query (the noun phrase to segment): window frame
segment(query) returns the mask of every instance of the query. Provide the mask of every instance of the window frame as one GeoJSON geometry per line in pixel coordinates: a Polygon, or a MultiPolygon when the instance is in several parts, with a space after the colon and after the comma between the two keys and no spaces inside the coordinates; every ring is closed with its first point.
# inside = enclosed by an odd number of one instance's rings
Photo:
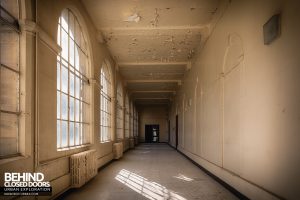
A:
{"type": "MultiPolygon", "coordinates": [[[[11,41],[16,43],[13,44],[16,45],[16,58],[15,62],[16,66],[12,66],[7,64],[3,62],[0,54],[0,82],[1,78],[2,70],[13,74],[16,79],[14,84],[11,78],[9,83],[17,86],[15,96],[15,109],[10,110],[10,108],[2,108],[2,104],[1,102],[0,115],[1,122],[0,135],[0,143],[3,138],[1,133],[2,131],[2,115],[10,115],[15,117],[15,138],[15,142],[13,143],[15,146],[13,151],[9,153],[1,153],[9,150],[3,148],[6,146],[1,145],[0,154],[0,159],[4,159],[19,156],[21,155],[21,140],[20,142],[21,134],[20,125],[21,121],[20,117],[21,113],[21,97],[20,93],[21,85],[21,79],[20,75],[21,73],[21,69],[20,62],[21,64],[20,56],[21,48],[20,50],[21,37],[21,33],[18,21],[20,18],[20,7],[17,1],[10,1],[10,6],[14,8],[18,12],[14,13],[12,10],[12,13],[0,4],[0,10],[1,32],[0,34],[8,34],[13,37],[15,36],[16,41],[11,41]]],[[[3,98],[1,93],[3,88],[0,88],[0,97],[3,98]]],[[[2,42],[1,40],[0,51],[2,47],[2,42]]],[[[12,124],[8,124],[12,126],[12,124]]]]}
{"type": "Polygon", "coordinates": [[[134,137],[134,116],[133,107],[133,103],[134,102],[130,101],[129,110],[130,108],[129,112],[130,120],[130,126],[129,128],[130,132],[129,134],[131,138],[134,137]]]}
{"type": "Polygon", "coordinates": [[[125,99],[125,122],[124,133],[125,131],[124,136],[124,138],[129,138],[130,136],[130,122],[129,107],[129,99],[128,94],[126,94],[125,99]]]}
{"type": "Polygon", "coordinates": [[[123,88],[121,83],[118,83],[117,88],[117,106],[116,123],[116,138],[117,140],[121,140],[124,139],[124,95],[123,88]]]}
{"type": "Polygon", "coordinates": [[[136,137],[138,136],[138,113],[135,105],[134,108],[134,128],[133,126],[134,130],[134,134],[133,132],[135,138],[136,137]]]}
{"type": "Polygon", "coordinates": [[[100,82],[101,86],[100,97],[100,134],[100,142],[103,143],[110,142],[112,138],[112,78],[111,67],[109,62],[105,60],[102,64],[100,71],[100,82]]]}
{"type": "Polygon", "coordinates": [[[90,70],[90,61],[87,38],[83,28],[83,25],[78,16],[69,8],[63,9],[59,18],[57,29],[57,44],[62,47],[62,51],[57,56],[57,66],[56,64],[57,72],[57,114],[56,118],[57,134],[56,133],[57,141],[57,150],[59,151],[82,147],[91,144],[91,140],[90,131],[91,127],[90,118],[91,111],[89,78],[88,78],[90,70]],[[67,52],[67,58],[64,59],[63,34],[67,34],[67,42],[66,46],[67,52]],[[62,124],[66,124],[66,137],[67,143],[63,145],[62,124]],[[67,98],[67,108],[63,108],[62,102],[63,95],[67,98]],[[67,70],[67,80],[63,80],[63,70],[67,70]],[[66,25],[63,24],[64,13],[67,12],[67,21],[65,21],[66,25]],[[67,109],[67,117],[62,117],[63,109],[67,109]],[[63,81],[67,82],[67,91],[64,91],[63,86],[63,81]],[[73,33],[70,27],[72,26],[71,23],[73,23],[73,33]],[[70,107],[70,103],[72,100],[73,107],[70,107]],[[72,131],[70,131],[70,124],[72,124],[72,131]],[[72,90],[69,89],[72,82],[72,90]],[[70,115],[72,109],[72,118],[70,115]],[[64,26],[67,26],[67,31],[64,26]],[[70,47],[73,43],[73,48],[70,47]],[[73,18],[72,22],[69,21],[73,18]],[[74,79],[71,82],[70,79],[74,79]],[[70,51],[72,48],[73,52],[70,51]]]}

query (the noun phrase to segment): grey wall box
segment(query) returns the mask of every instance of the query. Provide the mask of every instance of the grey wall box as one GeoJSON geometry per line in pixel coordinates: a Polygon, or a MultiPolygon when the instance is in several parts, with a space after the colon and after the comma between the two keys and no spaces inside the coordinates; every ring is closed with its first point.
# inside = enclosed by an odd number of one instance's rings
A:
{"type": "Polygon", "coordinates": [[[280,20],[281,16],[280,14],[275,14],[277,15],[273,15],[264,25],[263,28],[264,44],[267,45],[271,44],[274,40],[280,36],[281,30],[280,20]]]}

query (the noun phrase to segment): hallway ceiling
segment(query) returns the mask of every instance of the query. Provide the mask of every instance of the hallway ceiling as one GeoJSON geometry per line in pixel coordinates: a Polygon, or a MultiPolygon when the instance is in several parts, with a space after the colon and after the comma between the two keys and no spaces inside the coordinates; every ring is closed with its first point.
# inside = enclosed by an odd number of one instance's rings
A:
{"type": "Polygon", "coordinates": [[[130,91],[130,96],[137,104],[168,104],[181,84],[185,71],[189,69],[191,60],[197,48],[203,44],[209,35],[210,25],[217,12],[220,3],[219,0],[96,0],[82,0],[96,27],[99,33],[99,40],[106,44],[117,63],[119,71],[125,80],[127,89],[130,91]]]}

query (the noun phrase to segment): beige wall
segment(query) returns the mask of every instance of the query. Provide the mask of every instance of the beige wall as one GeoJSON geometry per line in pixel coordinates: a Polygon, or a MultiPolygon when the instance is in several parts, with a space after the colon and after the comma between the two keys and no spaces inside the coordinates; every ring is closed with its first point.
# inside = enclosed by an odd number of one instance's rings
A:
{"type": "Polygon", "coordinates": [[[141,142],[145,142],[145,125],[158,124],[159,126],[159,142],[168,142],[168,128],[167,124],[168,116],[168,108],[165,106],[142,106],[138,108],[139,116],[139,141],[141,142]]]}
{"type": "Polygon", "coordinates": [[[300,129],[299,125],[300,121],[300,87],[300,61],[299,57],[300,47],[300,28],[299,24],[300,14],[300,5],[298,1],[248,1],[232,0],[224,15],[218,22],[210,37],[201,51],[195,55],[191,69],[186,76],[170,112],[172,136],[171,143],[175,146],[175,114],[179,113],[179,149],[194,160],[219,177],[252,199],[273,199],[276,195],[288,199],[298,199],[300,195],[300,158],[299,153],[300,129]],[[270,17],[278,12],[282,13],[282,25],[281,36],[268,46],[263,44],[263,26],[270,17]]]}
{"type": "Polygon", "coordinates": [[[112,129],[112,137],[114,140],[115,130],[115,96],[116,76],[122,83],[122,78],[116,75],[115,64],[104,44],[97,42],[98,33],[85,10],[83,4],[78,0],[39,0],[37,1],[21,0],[22,18],[21,24],[22,30],[21,54],[23,74],[21,70],[21,88],[24,86],[22,93],[24,96],[22,106],[23,106],[21,118],[25,117],[20,126],[20,130],[25,133],[22,136],[24,143],[21,157],[6,159],[0,161],[0,184],[2,185],[4,172],[31,172],[36,171],[43,172],[47,181],[51,182],[54,196],[70,187],[69,155],[90,149],[97,149],[97,162],[99,167],[113,159],[112,146],[113,142],[101,143],[99,133],[100,128],[99,123],[100,119],[99,114],[100,97],[98,84],[99,82],[100,69],[104,60],[108,60],[111,65],[113,90],[112,129]],[[74,12],[83,28],[88,41],[91,60],[90,77],[90,108],[91,112],[90,119],[90,135],[92,139],[92,143],[84,147],[69,150],[57,151],[56,144],[56,59],[60,49],[56,43],[58,19],[63,9],[68,8],[74,12]],[[37,10],[36,18],[32,13],[37,10]]]}

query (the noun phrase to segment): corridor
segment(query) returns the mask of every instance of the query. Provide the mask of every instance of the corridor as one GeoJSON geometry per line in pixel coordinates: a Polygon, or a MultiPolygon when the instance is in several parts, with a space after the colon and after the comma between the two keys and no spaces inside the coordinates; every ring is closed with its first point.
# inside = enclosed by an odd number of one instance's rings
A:
{"type": "Polygon", "coordinates": [[[256,200],[300,200],[300,0],[0,0],[0,199],[53,200],[57,199],[82,200],[97,199],[132,200],[140,199],[207,200],[247,199],[256,200]]]}
{"type": "Polygon", "coordinates": [[[238,199],[231,193],[192,163],[167,144],[160,143],[158,144],[141,144],[134,149],[125,154],[123,158],[110,164],[100,171],[97,176],[80,189],[76,190],[72,190],[58,198],[69,200],[91,200],[95,199],[108,200],[140,200],[144,199],[157,200],[216,200],[231,200],[238,199]]]}

